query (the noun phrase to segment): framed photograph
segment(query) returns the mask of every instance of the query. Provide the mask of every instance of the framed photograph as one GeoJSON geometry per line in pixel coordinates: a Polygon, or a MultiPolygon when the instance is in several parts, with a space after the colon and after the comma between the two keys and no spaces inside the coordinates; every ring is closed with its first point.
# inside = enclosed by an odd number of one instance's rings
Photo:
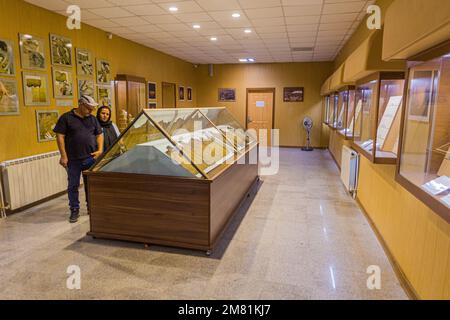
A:
{"type": "Polygon", "coordinates": [[[0,115],[19,115],[19,99],[18,94],[17,81],[13,78],[0,78],[0,115]]]}
{"type": "Polygon", "coordinates": [[[192,89],[191,87],[187,87],[187,101],[192,101],[192,89]]]}
{"type": "Polygon", "coordinates": [[[408,103],[408,120],[418,121],[423,122],[429,122],[431,109],[432,107],[434,90],[433,85],[435,81],[436,74],[436,70],[413,70],[411,75],[410,86],[410,95],[408,103]]]}
{"type": "Polygon", "coordinates": [[[157,107],[157,103],[155,102],[149,102],[148,104],[148,108],[151,109],[156,109],[157,107]]]}
{"type": "Polygon", "coordinates": [[[100,59],[97,59],[97,83],[105,84],[109,84],[110,83],[112,79],[110,63],[108,61],[100,59]]]}
{"type": "Polygon", "coordinates": [[[38,136],[38,141],[41,142],[53,141],[56,140],[56,135],[53,131],[59,118],[59,112],[56,110],[47,111],[43,111],[37,110],[36,113],[37,130],[38,136]]]}
{"type": "Polygon", "coordinates": [[[85,95],[92,97],[95,101],[95,84],[93,79],[78,79],[78,97],[82,97],[80,96],[85,95]]]}
{"type": "Polygon", "coordinates": [[[45,45],[45,41],[41,38],[37,37],[27,34],[19,34],[19,46],[20,50],[21,64],[23,69],[42,70],[46,70],[45,45]]]}
{"type": "Polygon", "coordinates": [[[111,108],[112,110],[114,107],[114,100],[113,87],[110,85],[98,85],[97,88],[97,94],[99,106],[107,106],[111,108]]]}
{"type": "Polygon", "coordinates": [[[52,34],[50,34],[50,38],[51,60],[53,65],[64,66],[68,66],[66,67],[72,66],[72,44],[71,39],[64,37],[52,34]]]}
{"type": "Polygon", "coordinates": [[[23,79],[24,101],[25,106],[40,106],[49,105],[50,101],[48,93],[48,79],[46,74],[41,73],[23,72],[23,79]]]}
{"type": "Polygon", "coordinates": [[[304,100],[304,88],[302,87],[285,87],[283,93],[283,98],[284,102],[303,102],[304,100]]]}
{"type": "Polygon", "coordinates": [[[219,88],[218,91],[218,98],[219,102],[235,102],[236,100],[236,89],[232,88],[219,88]]]}
{"type": "Polygon", "coordinates": [[[148,82],[148,100],[156,100],[156,83],[150,82],[148,82]]]}
{"type": "Polygon", "coordinates": [[[94,63],[92,55],[90,51],[85,49],[76,48],[76,57],[77,71],[77,75],[81,76],[92,77],[94,76],[94,63]]]}
{"type": "Polygon", "coordinates": [[[73,99],[73,90],[74,86],[72,73],[72,69],[62,68],[53,68],[53,83],[54,95],[55,99],[73,99]]]}
{"type": "Polygon", "coordinates": [[[184,88],[183,86],[179,86],[179,99],[180,101],[184,101],[185,99],[185,95],[184,88]]]}
{"type": "Polygon", "coordinates": [[[14,56],[14,52],[13,47],[11,42],[6,40],[0,39],[0,76],[14,76],[15,74],[14,56]]]}

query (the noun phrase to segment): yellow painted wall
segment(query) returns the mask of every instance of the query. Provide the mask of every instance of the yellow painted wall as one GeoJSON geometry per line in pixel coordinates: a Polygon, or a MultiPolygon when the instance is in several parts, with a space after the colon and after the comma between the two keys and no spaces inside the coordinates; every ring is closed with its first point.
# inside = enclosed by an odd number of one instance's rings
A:
{"type": "Polygon", "coordinates": [[[214,77],[209,76],[207,64],[200,66],[197,71],[198,94],[197,99],[199,106],[226,106],[241,124],[245,125],[246,111],[246,88],[275,88],[275,98],[274,127],[280,129],[280,146],[302,146],[306,144],[306,134],[301,124],[304,117],[309,116],[313,119],[314,125],[311,136],[313,146],[326,146],[327,141],[321,136],[327,132],[322,130],[322,99],[320,95],[320,89],[322,84],[331,73],[332,63],[328,62],[312,63],[284,63],[262,64],[248,64],[214,65],[214,77]],[[304,102],[292,103],[283,103],[283,87],[296,87],[294,86],[304,87],[304,102]],[[218,102],[218,88],[236,88],[236,102],[218,102]]]}
{"type": "MultiPolygon", "coordinates": [[[[359,172],[359,182],[357,198],[364,209],[385,241],[386,245],[419,298],[428,299],[450,299],[450,225],[395,181],[395,173],[396,167],[392,165],[374,165],[362,155],[359,172]]],[[[366,27],[364,19],[354,34],[344,46],[334,62],[334,68],[337,69],[345,60],[371,33],[366,27]]],[[[382,19],[384,13],[393,0],[380,0],[376,2],[382,9],[382,19]]],[[[335,148],[335,139],[330,134],[330,150],[335,148]]],[[[413,144],[412,139],[407,145],[413,144]]]]}
{"type": "MultiPolygon", "coordinates": [[[[158,107],[161,107],[161,82],[164,81],[193,87],[193,102],[182,101],[177,102],[177,106],[195,106],[197,94],[193,65],[189,63],[116,36],[112,40],[108,40],[105,32],[90,26],[83,24],[81,30],[70,31],[66,27],[66,17],[29,4],[21,0],[0,0],[0,38],[13,41],[14,45],[16,76],[20,98],[20,116],[0,116],[0,161],[33,155],[58,149],[55,142],[38,143],[35,110],[59,110],[61,114],[71,109],[70,107],[56,107],[55,100],[51,98],[51,105],[43,107],[24,107],[21,70],[18,42],[18,33],[26,33],[42,37],[46,42],[47,75],[50,83],[49,94],[53,96],[49,41],[49,32],[71,38],[74,46],[89,49],[95,57],[106,59],[110,61],[113,75],[119,74],[129,74],[144,77],[149,81],[157,82],[157,99],[158,107]]],[[[76,69],[74,64],[73,71],[75,76],[76,69]]],[[[75,91],[79,90],[75,84],[75,91]]],[[[73,49],[73,58],[75,53],[73,49]]]]}

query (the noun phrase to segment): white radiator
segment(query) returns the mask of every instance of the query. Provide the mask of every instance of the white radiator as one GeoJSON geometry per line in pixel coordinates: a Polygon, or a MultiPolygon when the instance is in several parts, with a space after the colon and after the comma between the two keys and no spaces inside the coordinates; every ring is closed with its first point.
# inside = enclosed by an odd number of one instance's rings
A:
{"type": "Polygon", "coordinates": [[[4,200],[8,209],[14,210],[54,195],[67,190],[67,174],[64,168],[59,165],[60,153],[57,152],[43,154],[4,162],[0,164],[4,190],[4,200]]]}
{"type": "Polygon", "coordinates": [[[356,192],[358,175],[359,157],[357,152],[346,146],[342,146],[341,169],[341,179],[349,193],[354,197],[356,196],[356,192]]]}

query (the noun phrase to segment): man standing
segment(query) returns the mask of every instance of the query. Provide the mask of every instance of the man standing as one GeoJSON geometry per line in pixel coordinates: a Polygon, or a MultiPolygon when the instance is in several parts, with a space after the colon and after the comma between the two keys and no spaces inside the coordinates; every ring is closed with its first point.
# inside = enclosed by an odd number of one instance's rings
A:
{"type": "MultiPolygon", "coordinates": [[[[79,107],[62,115],[59,119],[54,129],[57,136],[57,143],[61,155],[60,164],[67,170],[68,176],[68,192],[70,212],[69,223],[74,223],[78,221],[80,208],[79,195],[80,178],[83,171],[88,169],[94,164],[96,159],[103,153],[103,139],[102,129],[95,116],[91,115],[94,109],[98,105],[92,97],[83,95],[78,101],[79,107]]],[[[83,176],[86,198],[88,202],[87,187],[87,178],[83,176]]]]}

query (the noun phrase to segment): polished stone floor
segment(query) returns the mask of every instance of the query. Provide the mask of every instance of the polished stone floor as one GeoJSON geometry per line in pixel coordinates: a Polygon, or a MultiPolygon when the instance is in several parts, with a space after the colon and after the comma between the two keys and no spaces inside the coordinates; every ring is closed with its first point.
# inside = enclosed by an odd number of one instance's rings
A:
{"type": "Polygon", "coordinates": [[[340,181],[338,171],[327,151],[302,152],[297,149],[280,149],[280,169],[277,175],[263,177],[258,194],[245,205],[236,215],[219,246],[209,258],[202,252],[155,246],[145,248],[142,244],[93,239],[85,234],[89,229],[89,221],[85,213],[79,223],[71,225],[67,222],[66,197],[62,197],[9,217],[0,223],[0,299],[259,299],[408,299],[382,248],[361,211],[355,203],[346,193],[340,181]],[[81,273],[81,290],[67,290],[67,268],[72,265],[79,266],[81,273]],[[374,265],[381,269],[381,289],[369,290],[367,286],[367,268],[374,265]]]}

